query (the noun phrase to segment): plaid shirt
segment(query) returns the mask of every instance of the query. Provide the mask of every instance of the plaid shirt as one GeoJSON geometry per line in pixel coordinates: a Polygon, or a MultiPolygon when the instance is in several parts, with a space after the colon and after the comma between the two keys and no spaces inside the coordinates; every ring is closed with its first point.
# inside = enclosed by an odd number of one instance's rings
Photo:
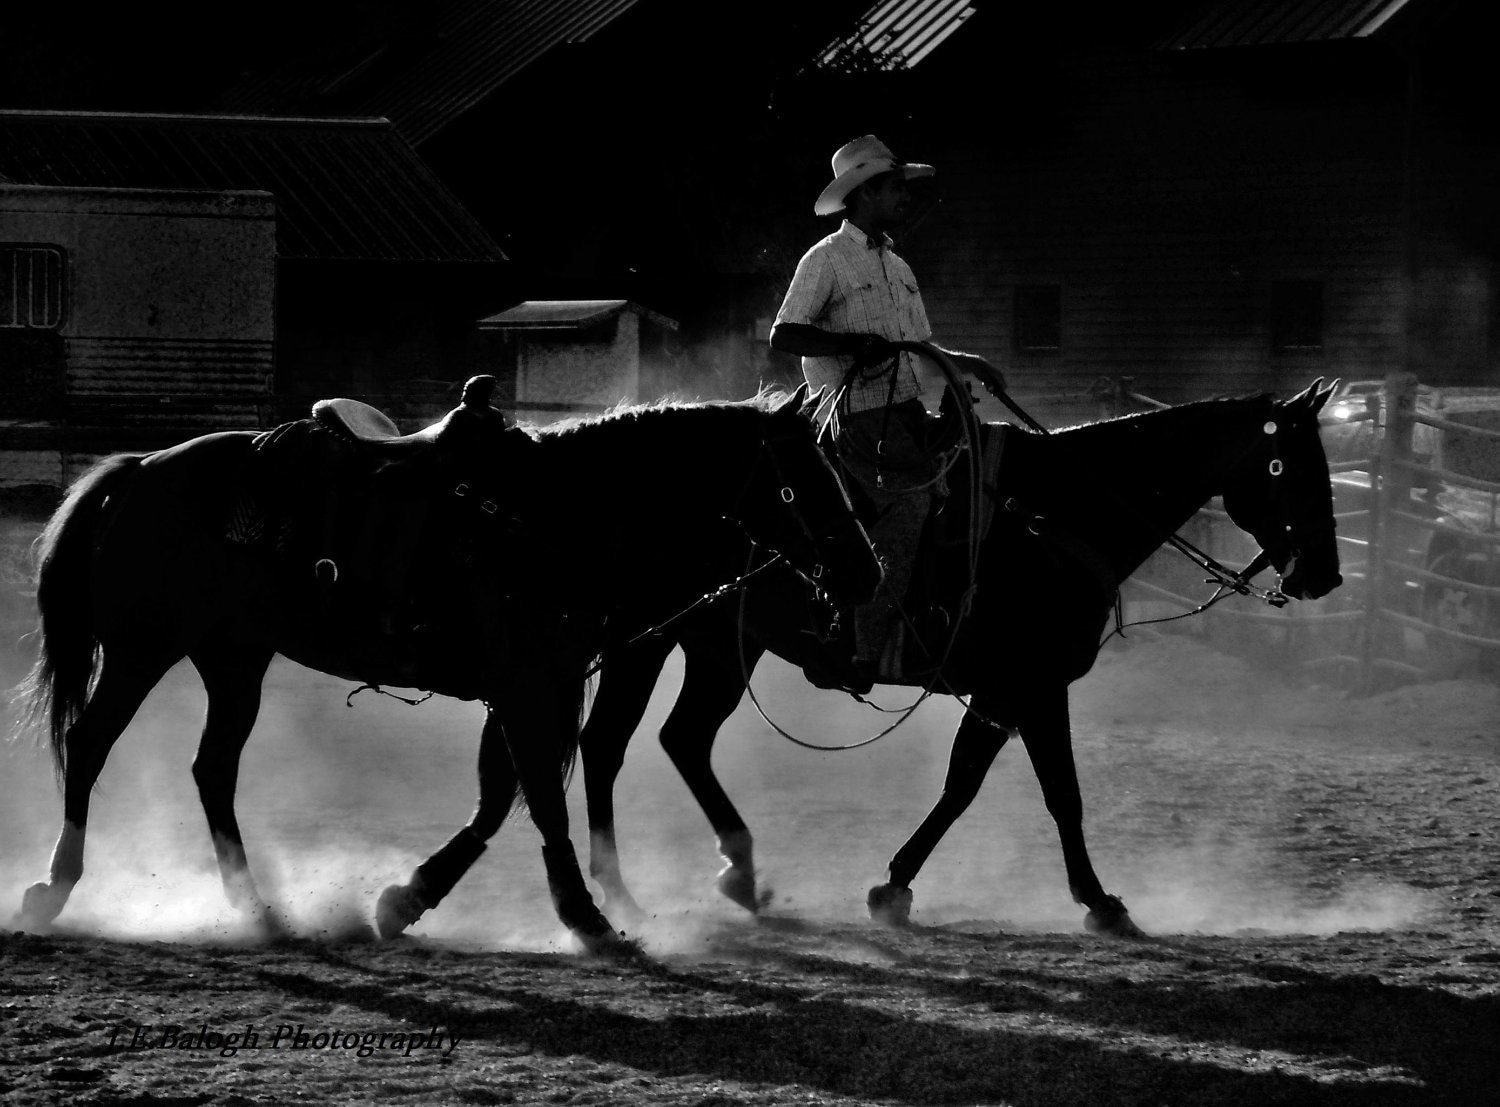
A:
{"type": "MultiPolygon", "coordinates": [[[[892,251],[885,235],[877,243],[846,219],[838,231],[814,245],[800,260],[775,322],[805,324],[836,333],[868,333],[894,340],[926,341],[932,334],[914,274],[906,262],[892,251]]],[[[921,391],[909,352],[902,352],[892,367],[899,373],[893,395],[889,371],[875,373],[870,379],[860,373],[851,383],[843,411],[858,412],[920,396],[921,391]]],[[[855,363],[851,356],[803,357],[803,375],[813,388],[825,387],[832,396],[855,363]]]]}

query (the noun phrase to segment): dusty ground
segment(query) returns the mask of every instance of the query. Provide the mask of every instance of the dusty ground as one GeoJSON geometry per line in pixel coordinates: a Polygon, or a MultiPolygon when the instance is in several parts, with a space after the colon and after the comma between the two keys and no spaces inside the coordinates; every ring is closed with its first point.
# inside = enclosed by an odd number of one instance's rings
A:
{"type": "MultiPolygon", "coordinates": [[[[53,933],[0,935],[0,1094],[8,1104],[496,1103],[699,1104],[870,1103],[1049,1104],[1479,1104],[1500,1102],[1500,697],[1492,684],[1457,682],[1402,689],[1357,702],[1216,653],[1189,636],[1137,633],[1076,687],[1074,721],[1095,863],[1152,938],[1124,943],[1087,935],[1063,885],[1055,840],[1020,748],[1005,750],[978,802],[919,879],[913,929],[882,931],[864,921],[863,894],[935,795],[955,714],[951,704],[926,704],[908,727],[864,752],[821,756],[787,746],[746,710],[727,726],[715,762],[758,836],[758,861],[777,898],[758,925],[706,891],[717,860],[706,827],[647,734],[638,739],[620,786],[625,872],[655,916],[639,933],[646,955],[633,960],[594,960],[570,951],[547,910],[533,831],[510,826],[460,890],[402,941],[378,945],[352,938],[375,890],[438,844],[466,816],[476,716],[466,704],[411,709],[364,695],[345,708],[346,687],[287,668],[273,669],[262,726],[247,754],[240,806],[253,861],[289,904],[301,937],[275,946],[244,941],[225,914],[187,770],[201,701],[183,673],[162,688],[115,754],[94,812],[88,874],[53,933]]],[[[29,747],[15,748],[0,788],[0,898],[7,913],[44,869],[59,810],[44,761],[29,747]]],[[[872,732],[881,720],[768,664],[756,684],[782,724],[829,742],[872,732]]],[[[651,708],[659,722],[672,690],[664,688],[651,708]]]]}

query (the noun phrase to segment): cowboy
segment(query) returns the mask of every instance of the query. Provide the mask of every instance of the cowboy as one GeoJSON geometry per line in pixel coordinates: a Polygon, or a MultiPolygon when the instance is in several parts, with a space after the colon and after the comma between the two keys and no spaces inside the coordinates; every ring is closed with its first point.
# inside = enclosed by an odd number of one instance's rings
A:
{"type": "MultiPolygon", "coordinates": [[[[808,676],[818,685],[867,690],[873,681],[898,679],[903,638],[900,605],[910,580],[920,536],[930,507],[939,458],[924,446],[934,417],[926,409],[910,352],[891,350],[892,341],[930,341],[931,332],[914,273],[892,247],[890,233],[907,224],[915,208],[909,180],[934,175],[931,165],[900,162],[880,139],[868,134],[841,147],[832,158],[833,177],[813,206],[817,216],[844,216],[839,229],[813,246],[800,260],[769,337],[772,348],[800,356],[805,379],[830,398],[823,409],[845,468],[873,502],[877,515],[868,533],[886,565],[886,578],[874,601],[855,610],[853,670],[831,676],[808,669],[808,676]]],[[[946,350],[962,368],[973,356],[946,350]]],[[[1004,386],[997,372],[986,365],[991,381],[1004,386]]]]}

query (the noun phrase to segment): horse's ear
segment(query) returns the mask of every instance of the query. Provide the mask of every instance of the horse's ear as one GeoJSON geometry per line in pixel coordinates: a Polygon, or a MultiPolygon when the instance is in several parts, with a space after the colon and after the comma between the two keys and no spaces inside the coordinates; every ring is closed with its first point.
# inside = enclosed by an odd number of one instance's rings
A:
{"type": "Polygon", "coordinates": [[[1313,406],[1317,394],[1323,383],[1323,377],[1318,377],[1309,386],[1284,402],[1284,407],[1290,411],[1295,411],[1301,408],[1311,408],[1317,410],[1313,406]]]}
{"type": "Polygon", "coordinates": [[[802,404],[801,413],[809,419],[813,418],[817,411],[821,407],[827,391],[827,386],[821,386],[815,391],[809,391],[802,404]]]}
{"type": "Polygon", "coordinates": [[[1315,393],[1311,405],[1311,412],[1315,414],[1320,412],[1335,392],[1341,382],[1341,378],[1336,378],[1326,387],[1315,393]]]}
{"type": "Polygon", "coordinates": [[[776,407],[772,412],[773,416],[778,417],[789,415],[798,417],[802,416],[802,409],[807,400],[810,386],[804,380],[791,395],[788,399],[776,407]]]}

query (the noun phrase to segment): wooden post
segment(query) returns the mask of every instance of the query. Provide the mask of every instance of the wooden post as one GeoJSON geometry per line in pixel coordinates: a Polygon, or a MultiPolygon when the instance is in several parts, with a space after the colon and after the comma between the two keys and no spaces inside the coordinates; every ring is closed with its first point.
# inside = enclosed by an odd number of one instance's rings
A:
{"type": "Polygon", "coordinates": [[[1377,456],[1372,459],[1371,473],[1369,541],[1367,549],[1365,612],[1362,652],[1362,690],[1367,693],[1376,690],[1376,667],[1380,643],[1385,635],[1383,609],[1399,606],[1400,579],[1393,584],[1384,564],[1386,551],[1401,551],[1397,530],[1404,524],[1393,516],[1393,509],[1410,510],[1411,471],[1399,463],[1411,461],[1418,378],[1410,372],[1395,369],[1385,378],[1380,416],[1381,431],[1377,456]]]}

